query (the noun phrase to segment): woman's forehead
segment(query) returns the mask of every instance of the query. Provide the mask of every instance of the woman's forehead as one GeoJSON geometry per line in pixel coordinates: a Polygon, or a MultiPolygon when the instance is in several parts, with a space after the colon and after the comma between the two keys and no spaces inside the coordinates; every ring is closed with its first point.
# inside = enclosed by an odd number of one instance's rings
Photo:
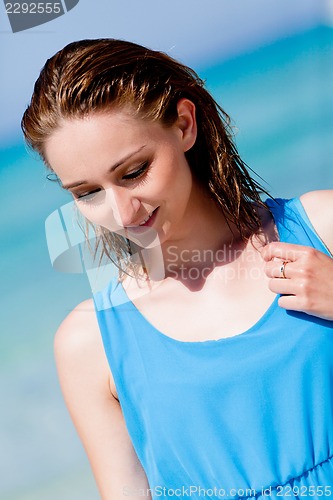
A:
{"type": "Polygon", "coordinates": [[[168,131],[157,122],[148,122],[121,112],[112,112],[110,113],[94,113],[83,118],[64,119],[59,127],[50,135],[45,143],[45,156],[49,164],[61,179],[64,185],[67,181],[68,173],[74,174],[76,170],[80,173],[94,169],[107,169],[120,162],[125,158],[136,153],[144,152],[167,139],[168,131]]]}

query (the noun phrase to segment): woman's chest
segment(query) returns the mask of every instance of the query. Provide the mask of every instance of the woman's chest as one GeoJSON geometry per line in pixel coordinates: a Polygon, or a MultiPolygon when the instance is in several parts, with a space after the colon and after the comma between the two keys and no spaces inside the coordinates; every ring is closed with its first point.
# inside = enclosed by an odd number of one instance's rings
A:
{"type": "Polygon", "coordinates": [[[222,276],[217,275],[207,283],[203,289],[195,291],[190,290],[183,286],[167,286],[133,301],[134,305],[147,322],[160,332],[177,340],[189,342],[194,341],[216,340],[222,338],[227,338],[244,332],[256,324],[265,314],[275,300],[276,294],[270,291],[268,285],[268,278],[264,276],[262,270],[258,269],[255,280],[251,275],[238,279],[233,279],[229,277],[226,283],[226,273],[222,276]]]}

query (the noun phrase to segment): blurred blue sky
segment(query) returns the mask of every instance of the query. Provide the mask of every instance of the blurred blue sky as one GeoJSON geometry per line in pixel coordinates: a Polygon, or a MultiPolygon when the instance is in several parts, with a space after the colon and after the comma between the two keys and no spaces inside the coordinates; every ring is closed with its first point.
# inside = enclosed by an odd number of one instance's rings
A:
{"type": "Polygon", "coordinates": [[[67,14],[41,26],[15,34],[11,33],[8,19],[5,12],[4,4],[0,2],[0,41],[1,45],[0,58],[1,76],[0,83],[0,146],[16,140],[18,136],[18,124],[23,111],[30,98],[34,82],[39,71],[47,59],[66,44],[76,39],[106,37],[122,38],[148,45],[152,48],[162,50],[196,68],[203,68],[217,60],[221,61],[244,52],[249,52],[254,48],[325,22],[330,22],[330,0],[214,0],[203,1],[193,0],[171,0],[165,3],[148,0],[141,2],[129,0],[125,4],[120,1],[101,0],[94,2],[87,0],[80,0],[79,4],[67,14]]]}
{"type": "Polygon", "coordinates": [[[2,195],[0,264],[1,268],[0,393],[2,408],[0,415],[0,499],[8,500],[98,500],[98,496],[84,452],[65,408],[56,377],[53,355],[53,335],[61,320],[79,301],[91,295],[86,276],[57,273],[51,268],[44,233],[44,221],[51,212],[70,199],[53,184],[46,181],[44,167],[34,154],[25,150],[20,131],[21,116],[30,98],[34,82],[46,59],[67,43],[80,38],[113,37],[127,39],[163,50],[196,69],[216,98],[231,116],[238,131],[236,138],[241,154],[249,165],[266,179],[273,195],[290,197],[312,189],[332,188],[333,126],[333,99],[331,90],[333,78],[333,17],[332,0],[207,0],[203,2],[184,0],[165,3],[150,0],[125,2],[105,0],[96,1],[80,0],[79,4],[67,14],[45,25],[20,33],[12,34],[4,6],[0,3],[0,170],[2,195]]]}

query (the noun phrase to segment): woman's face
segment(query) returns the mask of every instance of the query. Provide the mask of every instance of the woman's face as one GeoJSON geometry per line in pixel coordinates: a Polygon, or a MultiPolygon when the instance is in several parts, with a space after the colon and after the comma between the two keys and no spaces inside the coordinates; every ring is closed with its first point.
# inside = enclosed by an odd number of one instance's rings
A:
{"type": "Polygon", "coordinates": [[[184,153],[192,147],[196,138],[195,107],[188,99],[181,99],[178,104],[178,119],[172,127],[166,128],[157,122],[145,121],[132,115],[126,110],[113,110],[108,113],[92,113],[86,118],[65,119],[48,139],[45,145],[45,157],[60,179],[63,187],[71,192],[79,209],[88,220],[115,231],[122,228],[133,234],[140,233],[150,227],[156,230],[161,243],[170,239],[181,237],[184,228],[191,217],[201,192],[200,188],[196,186],[184,153]]]}

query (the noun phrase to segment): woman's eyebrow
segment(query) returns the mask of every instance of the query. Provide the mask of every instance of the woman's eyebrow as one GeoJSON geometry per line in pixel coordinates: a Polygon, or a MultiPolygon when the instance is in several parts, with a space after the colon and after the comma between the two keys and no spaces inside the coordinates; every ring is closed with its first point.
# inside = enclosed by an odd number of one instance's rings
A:
{"type": "MultiPolygon", "coordinates": [[[[110,167],[109,172],[112,172],[118,167],[124,163],[128,160],[133,156],[140,152],[140,151],[146,147],[146,145],[144,145],[137,149],[136,151],[132,152],[124,157],[116,163],[110,167]]],[[[62,185],[62,188],[67,190],[76,187],[86,184],[90,183],[87,181],[81,180],[83,181],[77,181],[77,182],[65,185],[62,185]]]]}

